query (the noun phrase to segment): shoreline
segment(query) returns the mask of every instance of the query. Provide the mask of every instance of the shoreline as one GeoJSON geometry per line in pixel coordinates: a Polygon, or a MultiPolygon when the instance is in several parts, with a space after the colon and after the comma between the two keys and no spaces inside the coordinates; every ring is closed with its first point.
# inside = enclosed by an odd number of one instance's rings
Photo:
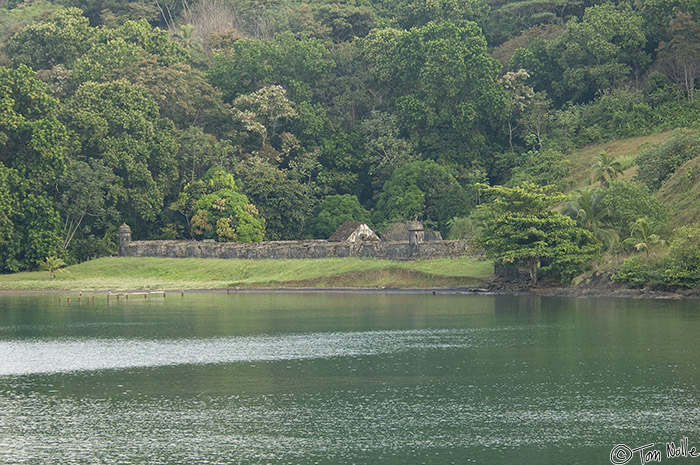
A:
{"type": "Polygon", "coordinates": [[[0,295],[17,294],[109,294],[113,296],[128,294],[160,293],[171,294],[318,294],[421,294],[444,295],[500,295],[581,298],[619,298],[642,299],[674,300],[687,299],[700,299],[700,289],[689,289],[677,291],[661,291],[642,289],[623,288],[605,291],[589,288],[546,287],[523,289],[491,289],[484,287],[457,287],[453,288],[419,287],[402,288],[398,287],[373,288],[361,287],[321,287],[317,288],[305,287],[261,287],[239,288],[228,288],[168,289],[163,290],[155,289],[138,289],[114,290],[110,293],[108,289],[29,289],[25,290],[13,289],[0,289],[0,295]]]}

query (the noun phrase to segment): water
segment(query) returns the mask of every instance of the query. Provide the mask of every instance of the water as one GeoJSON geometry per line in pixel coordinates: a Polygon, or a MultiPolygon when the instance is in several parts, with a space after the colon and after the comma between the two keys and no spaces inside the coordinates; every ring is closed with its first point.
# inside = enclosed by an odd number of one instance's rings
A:
{"type": "MultiPolygon", "coordinates": [[[[198,294],[106,302],[58,303],[58,295],[0,295],[0,463],[19,464],[487,464],[609,464],[612,447],[623,443],[631,449],[649,444],[662,452],[663,462],[696,463],[699,458],[666,458],[665,443],[688,438],[690,447],[700,447],[700,301],[659,301],[488,296],[366,294],[198,294]]],[[[641,463],[637,452],[629,463],[641,463]]]]}

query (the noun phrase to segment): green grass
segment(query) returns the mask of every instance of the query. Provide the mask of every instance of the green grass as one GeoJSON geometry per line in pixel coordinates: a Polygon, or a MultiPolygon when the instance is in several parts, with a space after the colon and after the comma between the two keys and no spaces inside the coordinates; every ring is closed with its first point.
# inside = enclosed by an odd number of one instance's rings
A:
{"type": "Polygon", "coordinates": [[[620,177],[621,180],[630,181],[636,173],[637,167],[634,161],[641,151],[649,145],[661,142],[671,135],[672,131],[612,141],[588,146],[573,151],[568,157],[571,163],[571,171],[568,178],[574,190],[590,183],[592,166],[601,152],[607,152],[617,160],[621,162],[624,171],[620,177]]]}
{"type": "Polygon", "coordinates": [[[673,226],[675,227],[700,221],[700,156],[687,162],[676,170],[674,174],[669,179],[664,182],[657,195],[660,201],[669,206],[673,215],[673,226]]]}
{"type": "Polygon", "coordinates": [[[396,262],[382,260],[347,258],[340,259],[296,260],[245,260],[144,258],[110,257],[94,260],[69,267],[57,273],[55,279],[50,279],[48,272],[25,272],[0,276],[0,290],[73,290],[208,289],[234,287],[438,287],[480,286],[492,274],[493,268],[492,262],[468,258],[396,262]]]}

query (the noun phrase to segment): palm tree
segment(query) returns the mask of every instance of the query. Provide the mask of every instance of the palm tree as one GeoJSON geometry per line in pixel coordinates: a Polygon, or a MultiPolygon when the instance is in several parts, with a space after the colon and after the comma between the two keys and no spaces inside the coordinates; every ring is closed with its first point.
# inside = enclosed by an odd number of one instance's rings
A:
{"type": "Polygon", "coordinates": [[[183,24],[179,26],[179,30],[173,34],[174,39],[182,44],[185,48],[191,48],[197,50],[201,50],[202,46],[202,41],[201,37],[194,35],[195,27],[190,24],[183,24]]]}
{"type": "Polygon", "coordinates": [[[660,237],[657,233],[659,226],[650,224],[647,218],[638,218],[632,226],[630,232],[630,237],[622,242],[625,244],[632,244],[637,251],[645,250],[647,256],[649,256],[650,249],[658,245],[662,246],[666,245],[666,241],[660,237]]]}
{"type": "Polygon", "coordinates": [[[609,187],[609,180],[617,178],[623,171],[620,162],[616,160],[606,152],[601,152],[596,162],[592,167],[592,177],[600,181],[602,187],[609,187]]]}
{"type": "Polygon", "coordinates": [[[604,193],[601,189],[588,188],[577,191],[578,195],[567,204],[563,211],[564,214],[576,220],[579,226],[592,232],[599,242],[603,244],[609,249],[619,240],[618,234],[612,229],[603,228],[602,224],[605,219],[612,214],[611,209],[603,204],[604,193]]]}
{"type": "Polygon", "coordinates": [[[47,258],[43,261],[39,263],[39,268],[42,270],[49,271],[51,279],[55,279],[55,272],[67,264],[60,258],[55,255],[47,258]]]}

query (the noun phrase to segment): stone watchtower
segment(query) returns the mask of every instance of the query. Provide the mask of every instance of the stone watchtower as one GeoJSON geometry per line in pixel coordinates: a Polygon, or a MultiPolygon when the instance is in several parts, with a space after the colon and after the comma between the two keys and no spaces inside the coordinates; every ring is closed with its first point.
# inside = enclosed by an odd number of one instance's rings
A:
{"type": "Polygon", "coordinates": [[[424,242],[424,232],[423,225],[418,222],[412,222],[407,225],[408,233],[409,246],[414,247],[418,244],[424,242]]]}
{"type": "Polygon", "coordinates": [[[131,230],[129,226],[124,222],[118,229],[119,241],[119,256],[123,256],[124,252],[123,249],[124,245],[128,244],[131,240],[131,230]]]}

